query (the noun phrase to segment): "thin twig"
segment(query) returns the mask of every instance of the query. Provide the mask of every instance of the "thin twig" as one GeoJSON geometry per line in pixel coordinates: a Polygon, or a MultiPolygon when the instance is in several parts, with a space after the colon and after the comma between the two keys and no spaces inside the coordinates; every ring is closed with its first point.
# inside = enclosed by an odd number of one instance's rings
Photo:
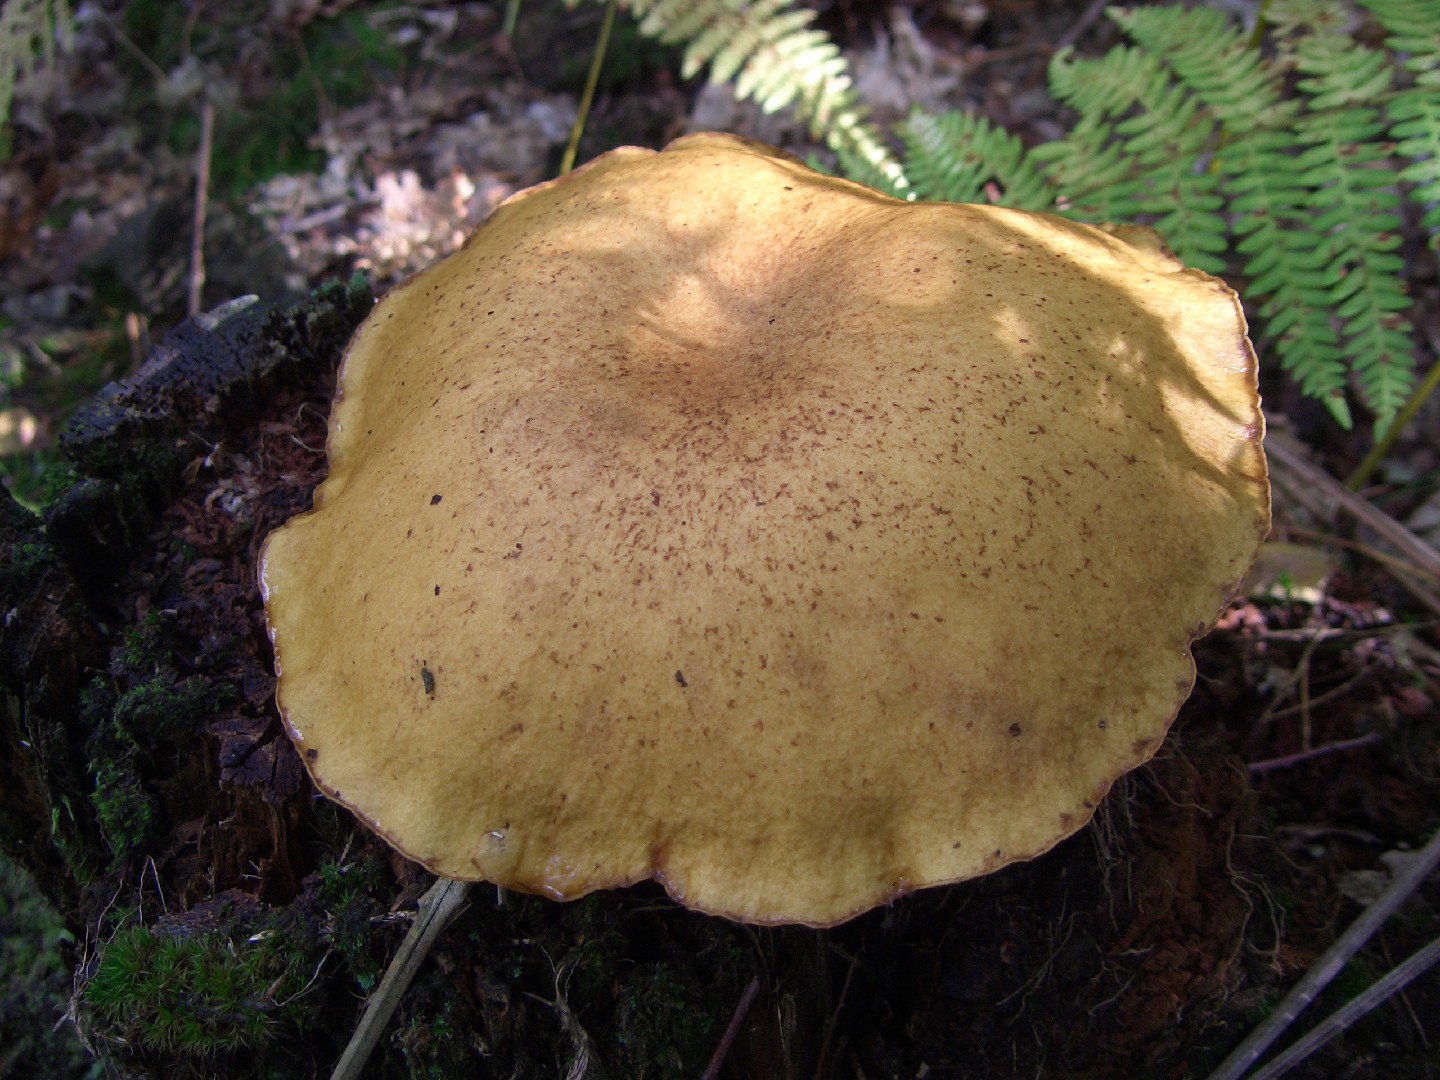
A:
{"type": "MultiPolygon", "coordinates": [[[[150,871],[156,891],[161,903],[161,915],[168,914],[168,903],[158,875],[158,871],[153,857],[146,855],[146,867],[150,871]]],[[[143,895],[143,870],[142,868],[141,883],[141,891],[143,895]]]]}
{"type": "Polygon", "coordinates": [[[1270,640],[1301,643],[1316,639],[1329,644],[1341,644],[1399,635],[1410,635],[1440,627],[1440,620],[1424,620],[1414,622],[1377,624],[1373,626],[1356,628],[1326,627],[1306,627],[1291,629],[1260,628],[1256,632],[1257,636],[1270,640]]]}
{"type": "Polygon", "coordinates": [[[1088,29],[1104,12],[1108,5],[1107,0],[1094,0],[1076,21],[1056,43],[1056,50],[1073,46],[1088,29]]]}
{"type": "Polygon", "coordinates": [[[1273,1080],[1301,1062],[1418,977],[1440,962],[1440,938],[1436,938],[1332,1014],[1251,1076],[1249,1080],[1273,1080]]]}
{"type": "Polygon", "coordinates": [[[120,45],[144,66],[157,84],[164,83],[167,78],[166,72],[127,36],[119,23],[105,12],[103,8],[97,5],[92,10],[98,15],[100,20],[116,38],[120,45]]]}
{"type": "Polygon", "coordinates": [[[1372,530],[1432,578],[1440,578],[1440,552],[1365,499],[1357,495],[1323,470],[1306,459],[1301,449],[1293,439],[1278,431],[1271,431],[1266,438],[1266,451],[1304,484],[1319,489],[1342,508],[1372,530]]]}
{"type": "Polygon", "coordinates": [[[1287,995],[1274,1012],[1245,1039],[1210,1076],[1208,1080],[1239,1080],[1368,941],[1386,920],[1417,889],[1440,862],[1440,829],[1403,871],[1397,874],[1391,884],[1346,930],[1287,995]]]}
{"type": "Polygon", "coordinates": [[[561,160],[559,171],[560,175],[567,175],[573,168],[581,139],[594,98],[619,0],[608,0],[591,64],[577,111],[577,115],[561,160]]]}
{"type": "Polygon", "coordinates": [[[214,129],[214,104],[208,100],[202,105],[200,142],[197,157],[194,205],[187,312],[192,317],[201,312],[203,292],[206,276],[204,256],[204,237],[208,205],[208,189],[210,177],[214,129]]]}
{"type": "Polygon", "coordinates": [[[439,934],[461,907],[472,883],[441,877],[419,900],[416,918],[376,990],[368,1002],[350,1042],[331,1076],[331,1080],[355,1080],[361,1073],[392,1014],[439,934]]]}
{"type": "Polygon", "coordinates": [[[702,1080],[716,1080],[749,1011],[760,990],[760,982],[758,977],[752,977],[743,994],[727,1027],[713,1053],[702,1076],[702,1080]]]}
{"type": "MultiPolygon", "coordinates": [[[[1303,714],[1308,706],[1308,676],[1311,659],[1321,640],[1317,635],[1306,640],[1301,657],[1293,674],[1288,679],[1283,696],[1277,695],[1255,721],[1255,726],[1267,725],[1275,715],[1281,711],[1280,701],[1288,700],[1297,689],[1301,699],[1298,708],[1303,714]]],[[[1285,709],[1291,712],[1296,711],[1296,706],[1289,706],[1285,709]]],[[[1308,738],[1301,744],[1308,749],[1308,738]]]]}
{"type": "Polygon", "coordinates": [[[282,1001],[275,1001],[274,1005],[276,1009],[282,1009],[297,1000],[309,994],[318,982],[320,974],[331,953],[327,950],[321,957],[307,983],[296,992],[282,1001]]]}
{"type": "Polygon", "coordinates": [[[1379,668],[1379,664],[1371,664],[1363,668],[1349,679],[1317,696],[1293,705],[1267,710],[1261,720],[1266,723],[1272,723],[1276,720],[1281,719],[1330,702],[1344,696],[1363,682],[1375,675],[1379,668]]]}
{"type": "Polygon", "coordinates": [[[1434,584],[1440,584],[1440,578],[1403,559],[1361,542],[1298,526],[1288,524],[1276,527],[1275,535],[1284,535],[1312,541],[1328,546],[1333,546],[1354,552],[1389,569],[1409,576],[1426,580],[1434,584]]]}
{"type": "Polygon", "coordinates": [[[1247,771],[1253,775],[1279,770],[1335,753],[1363,747],[1380,741],[1380,734],[1372,732],[1355,738],[1333,742],[1292,754],[1251,763],[1247,765],[1247,771]]]}
{"type": "Polygon", "coordinates": [[[833,1043],[835,1031],[840,1014],[844,1007],[845,1002],[859,959],[858,951],[855,956],[851,957],[845,980],[842,985],[838,1000],[827,1018],[813,1076],[817,1080],[825,1075],[826,1060],[833,1043]]]}
{"type": "MultiPolygon", "coordinates": [[[[1433,579],[1440,578],[1440,550],[1429,544],[1369,502],[1354,493],[1322,469],[1307,460],[1300,445],[1284,433],[1273,429],[1266,435],[1265,446],[1267,455],[1282,466],[1298,483],[1292,487],[1299,494],[1317,492],[1356,518],[1433,579]]],[[[1395,577],[1419,600],[1433,611],[1440,612],[1440,598],[1402,573],[1395,577]]]]}

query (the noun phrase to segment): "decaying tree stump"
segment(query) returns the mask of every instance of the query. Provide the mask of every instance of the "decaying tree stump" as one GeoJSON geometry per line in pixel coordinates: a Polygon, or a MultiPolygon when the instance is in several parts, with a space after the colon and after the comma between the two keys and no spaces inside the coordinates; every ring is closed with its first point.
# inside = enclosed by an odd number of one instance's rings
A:
{"type": "Polygon", "coordinates": [[[0,677],[5,691],[0,733],[7,782],[0,786],[0,846],[37,881],[94,962],[96,940],[121,924],[105,913],[144,907],[177,914],[227,895],[244,915],[234,925],[255,921],[256,901],[289,904],[301,893],[300,878],[314,867],[294,849],[309,808],[308,780],[271,706],[274,682],[255,582],[255,546],[268,530],[305,507],[309,488],[323,471],[324,410],[306,404],[328,400],[338,353],[372,303],[367,283],[322,288],[310,301],[285,311],[242,300],[182,324],[154,351],[136,376],[106,388],[68,424],[60,443],[73,475],[41,521],[0,490],[0,585],[0,677]]]}
{"type": "Polygon", "coordinates": [[[274,682],[255,599],[253,539],[300,508],[299,463],[323,469],[323,417],[302,415],[305,399],[328,393],[337,352],[371,303],[366,284],[323,289],[308,303],[284,312],[241,301],[178,326],[132,379],[109,386],[68,424],[60,444],[75,476],[41,523],[5,494],[0,506],[0,539],[12,553],[3,577],[3,667],[6,707],[0,733],[13,781],[0,789],[0,840],[79,931],[94,918],[96,898],[143,857],[161,882],[194,893],[202,866],[207,890],[232,888],[244,872],[261,879],[257,895],[294,895],[298,868],[287,847],[304,772],[268,708],[274,682]],[[320,440],[314,451],[298,446],[299,431],[320,440]]]}
{"type": "MultiPolygon", "coordinates": [[[[61,440],[74,477],[41,522],[3,494],[0,541],[12,555],[0,580],[5,619],[0,648],[6,703],[0,735],[12,781],[0,789],[0,841],[79,931],[95,916],[93,892],[161,834],[209,862],[213,885],[224,888],[228,870],[258,863],[281,891],[295,891],[295,869],[286,852],[289,826],[278,821],[301,788],[302,769],[266,711],[272,687],[262,629],[255,624],[252,536],[297,510],[294,486],[266,478],[266,462],[290,436],[285,417],[262,417],[327,392],[339,348],[370,306],[369,288],[326,288],[295,310],[275,311],[241,301],[176,327],[133,378],[110,385],[71,422],[61,440]],[[253,820],[256,828],[215,834],[212,823],[237,813],[253,820]]],[[[319,419],[307,431],[324,433],[319,419]]]]}

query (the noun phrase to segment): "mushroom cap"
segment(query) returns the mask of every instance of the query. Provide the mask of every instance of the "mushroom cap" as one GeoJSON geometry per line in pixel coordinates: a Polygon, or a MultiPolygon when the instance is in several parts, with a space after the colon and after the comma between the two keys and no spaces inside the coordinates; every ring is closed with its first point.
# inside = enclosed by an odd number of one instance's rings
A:
{"type": "Polygon", "coordinates": [[[313,507],[270,536],[260,564],[284,720],[316,783],[401,851],[437,873],[565,899],[653,877],[685,906],[752,922],[831,925],[921,886],[959,881],[1044,852],[1085,823],[1116,778],[1154,753],[1195,679],[1190,644],[1218,618],[1268,529],[1269,496],[1254,357],[1236,295],[1217,279],[1183,267],[1143,228],[1107,230],[1003,208],[899,202],[737,137],[704,133],[657,152],[627,147],[508,199],[459,251],[389,292],[349,344],[329,425],[329,471],[313,507]]]}

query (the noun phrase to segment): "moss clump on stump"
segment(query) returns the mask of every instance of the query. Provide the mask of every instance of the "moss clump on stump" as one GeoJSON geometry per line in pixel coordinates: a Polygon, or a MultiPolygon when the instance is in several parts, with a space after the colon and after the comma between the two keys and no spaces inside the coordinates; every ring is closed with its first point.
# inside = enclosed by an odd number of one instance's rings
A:
{"type": "Polygon", "coordinates": [[[108,1043],[152,1053],[211,1059],[223,1054],[260,1050],[272,1044],[283,1024],[296,1024],[299,1016],[290,1003],[305,985],[306,974],[299,954],[264,932],[236,941],[223,934],[170,935],[143,925],[122,929],[102,948],[98,968],[84,990],[84,999],[93,1015],[97,1034],[108,1043]]]}

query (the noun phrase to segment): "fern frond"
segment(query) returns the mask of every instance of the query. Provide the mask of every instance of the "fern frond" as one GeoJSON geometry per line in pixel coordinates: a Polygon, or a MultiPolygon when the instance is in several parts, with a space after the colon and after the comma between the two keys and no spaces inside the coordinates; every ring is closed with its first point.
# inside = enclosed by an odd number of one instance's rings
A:
{"type": "Polygon", "coordinates": [[[1159,56],[1145,48],[1119,47],[1100,59],[1075,61],[1062,54],[1051,67],[1052,88],[1058,98],[1081,115],[1070,136],[1038,152],[1039,160],[1050,165],[1052,178],[1075,215],[1091,220],[1150,219],[1183,260],[1211,272],[1221,270],[1228,237],[1216,175],[1200,164],[1214,137],[1217,122],[1198,94],[1174,78],[1159,56]]]}
{"type": "Polygon", "coordinates": [[[913,188],[903,169],[891,151],[869,123],[867,115],[862,109],[847,109],[835,116],[825,116],[824,120],[833,134],[826,137],[827,144],[835,154],[837,163],[845,176],[884,193],[900,198],[914,198],[913,188]]]}
{"type": "Polygon", "coordinates": [[[973,203],[992,201],[1019,209],[1044,210],[1052,207],[1055,192],[1028,157],[1020,140],[977,115],[954,112],[931,116],[916,109],[898,130],[906,149],[904,165],[919,198],[934,200],[973,203]],[[993,184],[999,196],[992,200],[985,189],[993,184]]]}
{"type": "Polygon", "coordinates": [[[1387,46],[1402,57],[1402,66],[1413,74],[1418,84],[1434,86],[1440,81],[1440,7],[1425,0],[1359,0],[1380,22],[1387,32],[1387,46]]]}
{"type": "Polygon", "coordinates": [[[1413,198],[1425,208],[1421,224],[1429,232],[1428,243],[1433,248],[1440,247],[1440,5],[1404,0],[1361,0],[1362,5],[1373,13],[1387,31],[1386,45],[1398,56],[1401,66],[1411,75],[1415,83],[1390,99],[1385,111],[1397,155],[1410,162],[1399,171],[1399,178],[1414,186],[1413,198]]]}
{"type": "MultiPolygon", "coordinates": [[[[720,22],[712,31],[723,28],[731,30],[711,64],[710,79],[714,82],[730,82],[760,49],[804,31],[815,17],[815,12],[806,9],[785,11],[783,6],[770,0],[756,5],[746,11],[756,17],[752,20],[738,21],[734,27],[726,28],[720,22]]],[[[740,92],[737,84],[736,97],[745,98],[750,94],[740,92]]]]}
{"type": "Polygon", "coordinates": [[[1398,173],[1400,179],[1414,186],[1414,199],[1426,207],[1421,223],[1429,234],[1428,243],[1433,248],[1440,247],[1440,87],[1415,87],[1396,97],[1387,108],[1390,137],[1396,140],[1396,152],[1411,162],[1398,173]]]}
{"type": "Polygon", "coordinates": [[[1308,33],[1345,34],[1350,16],[1344,5],[1333,0],[1271,0],[1264,10],[1264,20],[1271,31],[1271,35],[1281,47],[1282,54],[1288,52],[1294,40],[1302,39],[1308,33]]]}
{"type": "Polygon", "coordinates": [[[1137,102],[1143,87],[1164,77],[1153,57],[1140,50],[1121,46],[1097,60],[1074,60],[1069,50],[1063,50],[1052,61],[1049,74],[1052,95],[1078,112],[1079,120],[1064,137],[1036,148],[1033,154],[1059,192],[1061,211],[1086,220],[1132,221],[1140,212],[1135,179],[1136,165],[1114,137],[1114,118],[1125,115],[1137,102]]]}
{"type": "Polygon", "coordinates": [[[816,13],[796,6],[795,0],[627,0],[626,6],[636,16],[641,33],[682,47],[682,74],[688,78],[707,68],[711,83],[733,82],[737,98],[753,100],[767,113],[790,105],[816,138],[823,138],[851,176],[891,194],[904,196],[911,188],[900,164],[870,122],[853,89],[846,60],[826,34],[810,27],[816,13]]]}
{"type": "Polygon", "coordinates": [[[1141,87],[1149,85],[1162,75],[1155,57],[1145,50],[1119,45],[1101,59],[1073,59],[1073,49],[1063,49],[1053,58],[1048,74],[1051,93],[1058,100],[1068,105],[1083,117],[1098,121],[1123,115],[1137,100],[1141,87]]]}
{"type": "Polygon", "coordinates": [[[1404,261],[1394,253],[1400,242],[1400,195],[1384,141],[1385,127],[1376,104],[1390,87],[1394,72],[1385,55],[1358,44],[1346,34],[1312,34],[1296,44],[1295,55],[1307,110],[1295,123],[1301,149],[1295,162],[1302,184],[1311,190],[1309,227],[1326,264],[1330,308],[1340,322],[1362,398],[1383,427],[1404,402],[1413,383],[1414,349],[1409,323],[1400,315],[1411,306],[1403,285],[1404,261]]]}
{"type": "Polygon", "coordinates": [[[816,76],[810,85],[824,82],[827,74],[839,73],[844,78],[845,63],[838,49],[822,31],[804,31],[790,34],[772,43],[764,43],[758,52],[747,61],[735,82],[736,97],[754,99],[767,111],[766,99],[782,92],[786,94],[785,102],[802,93],[806,83],[794,77],[794,72],[813,72],[816,76]]]}
{"type": "Polygon", "coordinates": [[[1393,83],[1393,72],[1386,56],[1382,53],[1358,45],[1345,34],[1314,34],[1302,40],[1296,48],[1297,65],[1304,75],[1298,82],[1299,89],[1307,95],[1307,105],[1311,112],[1377,103],[1393,83]]]}
{"type": "MultiPolygon", "coordinates": [[[[1324,255],[1306,225],[1312,193],[1295,166],[1295,137],[1288,122],[1255,130],[1233,138],[1223,149],[1220,158],[1237,253],[1245,259],[1242,271],[1248,283],[1246,295],[1258,309],[1257,335],[1273,349],[1282,367],[1307,395],[1322,402],[1339,424],[1348,429],[1352,422],[1345,394],[1348,366],[1339,331],[1331,316],[1331,298],[1324,255]]],[[[1298,113],[1298,105],[1287,102],[1286,113],[1298,113]]]]}
{"type": "Polygon", "coordinates": [[[1283,104],[1281,79],[1263,63],[1260,53],[1249,46],[1247,35],[1218,10],[1207,8],[1146,7],[1137,9],[1108,9],[1107,14],[1137,44],[1160,58],[1182,85],[1190,89],[1228,131],[1238,134],[1277,120],[1275,113],[1283,104]]]}
{"type": "Polygon", "coordinates": [[[1113,18],[1151,47],[1162,48],[1178,74],[1211,106],[1223,128],[1213,164],[1227,198],[1236,253],[1244,257],[1242,272],[1248,282],[1247,294],[1261,316],[1258,326],[1285,371],[1295,379],[1305,394],[1323,403],[1339,425],[1347,429],[1353,424],[1345,394],[1348,369],[1340,336],[1330,314],[1330,293],[1325,281],[1323,256],[1305,227],[1312,195],[1295,164],[1296,142],[1292,126],[1300,104],[1284,97],[1279,71],[1262,63],[1259,51],[1249,47],[1239,29],[1226,29],[1224,17],[1211,10],[1146,9],[1113,18]],[[1158,13],[1177,11],[1173,23],[1162,23],[1158,13]],[[1234,85],[1227,85],[1227,74],[1234,72],[1234,85]]]}
{"type": "Polygon", "coordinates": [[[1043,168],[1057,192],[1057,210],[1068,215],[1090,221],[1131,221],[1139,215],[1139,204],[1135,197],[1134,164],[1114,139],[1112,125],[1083,119],[1063,137],[1036,147],[1031,152],[1032,159],[1043,168]]]}

